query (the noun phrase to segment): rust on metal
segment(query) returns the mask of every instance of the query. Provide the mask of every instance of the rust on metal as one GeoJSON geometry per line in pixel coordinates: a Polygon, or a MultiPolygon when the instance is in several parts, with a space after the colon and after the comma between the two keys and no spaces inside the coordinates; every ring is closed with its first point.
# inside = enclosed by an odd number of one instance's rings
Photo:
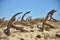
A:
{"type": "Polygon", "coordinates": [[[22,26],[24,23],[24,19],[25,15],[29,14],[31,12],[29,11],[27,12],[22,16],[21,21],[22,26]]]}
{"type": "Polygon", "coordinates": [[[51,21],[53,14],[57,11],[53,9],[49,12],[48,13],[46,17],[43,21],[42,26],[42,31],[44,31],[44,25],[47,25],[53,27],[52,25],[46,23],[47,19],[48,21],[49,16],[51,21]]]}
{"type": "Polygon", "coordinates": [[[20,13],[17,13],[14,15],[13,16],[9,21],[7,27],[8,28],[4,30],[4,33],[9,36],[10,34],[10,28],[14,27],[11,25],[13,25],[12,22],[15,21],[15,17],[23,12],[18,12],[20,13]]]}
{"type": "Polygon", "coordinates": [[[32,20],[32,17],[31,19],[32,16],[30,16],[26,18],[26,21],[32,20]]]}

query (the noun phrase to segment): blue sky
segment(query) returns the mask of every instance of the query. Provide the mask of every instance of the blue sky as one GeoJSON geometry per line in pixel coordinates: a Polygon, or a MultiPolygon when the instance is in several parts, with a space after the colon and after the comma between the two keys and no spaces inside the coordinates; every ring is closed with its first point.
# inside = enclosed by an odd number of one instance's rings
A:
{"type": "Polygon", "coordinates": [[[10,19],[13,15],[19,12],[24,12],[16,17],[18,17],[22,16],[25,12],[30,11],[31,11],[30,14],[26,15],[25,18],[26,20],[26,17],[32,16],[32,18],[42,18],[43,17],[44,18],[50,10],[55,9],[57,12],[54,13],[53,18],[60,20],[60,0],[0,0],[0,18],[6,17],[6,19],[10,19]]]}

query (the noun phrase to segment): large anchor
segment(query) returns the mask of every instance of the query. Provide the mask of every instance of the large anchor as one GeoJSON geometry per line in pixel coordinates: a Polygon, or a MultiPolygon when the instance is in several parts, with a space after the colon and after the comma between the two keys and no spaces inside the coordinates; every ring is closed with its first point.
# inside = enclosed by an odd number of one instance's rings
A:
{"type": "Polygon", "coordinates": [[[27,12],[22,16],[21,20],[21,24],[24,25],[24,21],[26,21],[24,19],[25,15],[29,14],[31,12],[29,11],[27,12]]]}
{"type": "Polygon", "coordinates": [[[51,25],[46,23],[46,22],[50,16],[50,20],[53,19],[53,20],[58,21],[53,18],[52,18],[53,14],[57,11],[53,9],[49,12],[48,13],[46,17],[43,21],[41,30],[44,31],[44,25],[51,26],[49,27],[53,28],[55,27],[51,25]]]}
{"type": "Polygon", "coordinates": [[[21,27],[14,26],[12,23],[15,21],[15,17],[23,12],[18,12],[20,13],[17,13],[14,15],[13,16],[9,21],[7,27],[4,31],[5,34],[9,36],[10,34],[10,28],[16,28],[14,29],[19,30],[23,32],[28,31],[26,30],[21,27]]]}

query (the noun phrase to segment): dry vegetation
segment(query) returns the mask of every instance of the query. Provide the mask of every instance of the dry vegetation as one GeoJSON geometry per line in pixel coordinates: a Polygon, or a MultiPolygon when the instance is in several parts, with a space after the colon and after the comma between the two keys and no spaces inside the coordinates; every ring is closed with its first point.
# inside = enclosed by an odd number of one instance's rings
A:
{"type": "MultiPolygon", "coordinates": [[[[54,18],[52,18],[53,20],[50,19],[49,21],[48,18],[49,16],[47,15],[47,17],[46,18],[35,18],[35,19],[32,19],[31,16],[30,17],[27,17],[27,19],[26,20],[24,20],[24,17],[25,15],[30,13],[30,11],[27,12],[24,14],[19,22],[18,20],[15,20],[15,18],[17,15],[21,14],[21,12],[17,13],[15,15],[12,16],[12,18],[10,20],[5,20],[3,18],[2,19],[0,19],[0,40],[60,40],[60,20],[59,21],[54,19],[54,18]],[[28,18],[30,18],[29,20],[28,18]],[[43,24],[43,23],[45,23],[43,24]]],[[[49,14],[50,15],[51,13],[49,14]]],[[[51,12],[51,11],[50,11],[51,12]]],[[[54,13],[54,12],[53,13],[54,13]]]]}
{"type": "MultiPolygon", "coordinates": [[[[14,22],[14,25],[18,26],[18,27],[21,26],[21,27],[24,27],[24,29],[28,30],[28,32],[22,32],[18,30],[16,30],[12,28],[10,32],[10,36],[5,35],[4,32],[3,32],[6,27],[6,26],[8,24],[8,21],[7,22],[5,22],[5,25],[3,24],[3,26],[0,27],[0,40],[13,40],[14,39],[14,40],[60,40],[60,31],[59,30],[60,30],[60,22],[54,22],[54,21],[51,21],[50,22],[48,21],[49,24],[53,25],[53,26],[55,26],[56,28],[49,28],[49,26],[45,26],[45,31],[43,32],[40,31],[40,29],[37,27],[37,24],[38,24],[38,20],[36,20],[34,18],[35,22],[33,21],[32,22],[34,22],[34,24],[32,23],[32,26],[23,26],[23,25],[21,25],[21,22],[17,21],[14,22]],[[35,24],[36,26],[34,26],[35,24]]],[[[40,27],[42,22],[39,21],[40,25],[40,27]]],[[[40,19],[39,19],[40,20],[40,19]]]]}

